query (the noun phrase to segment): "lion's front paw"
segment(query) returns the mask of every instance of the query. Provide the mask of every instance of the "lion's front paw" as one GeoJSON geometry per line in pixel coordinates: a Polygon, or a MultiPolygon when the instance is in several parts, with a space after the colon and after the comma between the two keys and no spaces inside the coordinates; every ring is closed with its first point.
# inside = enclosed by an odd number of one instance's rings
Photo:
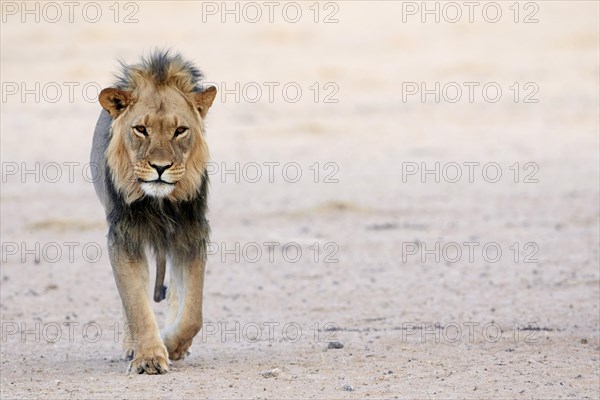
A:
{"type": "Polygon", "coordinates": [[[128,369],[128,373],[132,371],[140,374],[144,373],[151,374],[163,374],[168,372],[168,354],[165,346],[161,343],[156,345],[135,350],[135,357],[131,362],[128,369]]]}

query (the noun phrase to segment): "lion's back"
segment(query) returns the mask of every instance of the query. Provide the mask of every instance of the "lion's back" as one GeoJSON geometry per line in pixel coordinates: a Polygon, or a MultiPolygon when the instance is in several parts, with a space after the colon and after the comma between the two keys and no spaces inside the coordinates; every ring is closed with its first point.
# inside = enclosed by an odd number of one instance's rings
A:
{"type": "Polygon", "coordinates": [[[112,117],[103,109],[99,116],[94,133],[90,158],[90,169],[96,193],[108,213],[110,199],[107,192],[106,178],[107,169],[106,150],[108,146],[110,138],[110,132],[112,121],[112,117]]]}

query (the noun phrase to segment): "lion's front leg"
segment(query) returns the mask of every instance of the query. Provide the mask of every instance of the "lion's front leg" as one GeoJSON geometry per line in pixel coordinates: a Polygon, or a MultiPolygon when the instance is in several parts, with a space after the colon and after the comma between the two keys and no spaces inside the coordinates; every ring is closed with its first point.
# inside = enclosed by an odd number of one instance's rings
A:
{"type": "Polygon", "coordinates": [[[157,323],[151,307],[147,290],[148,286],[148,266],[144,256],[134,257],[125,253],[124,247],[109,243],[109,249],[114,276],[123,305],[127,320],[126,330],[130,330],[134,341],[133,345],[134,353],[128,371],[151,374],[164,373],[168,371],[168,353],[161,339],[157,323]]]}
{"type": "Polygon", "coordinates": [[[131,326],[128,322],[125,310],[123,307],[122,316],[122,327],[124,336],[122,346],[122,350],[121,360],[132,361],[134,356],[135,350],[134,346],[136,342],[135,340],[134,331],[131,326]]]}
{"type": "Polygon", "coordinates": [[[167,298],[169,302],[169,309],[168,324],[162,332],[163,341],[167,348],[171,360],[179,360],[186,356],[194,338],[202,327],[202,303],[205,262],[200,260],[187,263],[171,262],[171,285],[168,289],[173,291],[167,298]]]}

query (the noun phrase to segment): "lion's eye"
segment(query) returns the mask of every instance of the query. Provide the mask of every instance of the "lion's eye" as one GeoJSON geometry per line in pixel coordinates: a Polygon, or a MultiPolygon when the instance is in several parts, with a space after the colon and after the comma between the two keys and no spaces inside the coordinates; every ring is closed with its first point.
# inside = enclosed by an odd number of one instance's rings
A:
{"type": "Polygon", "coordinates": [[[136,125],[138,126],[134,126],[134,128],[136,131],[144,136],[148,136],[148,133],[145,127],[141,125],[136,125]]]}
{"type": "Polygon", "coordinates": [[[181,126],[182,127],[178,127],[175,131],[174,136],[177,137],[185,133],[188,129],[187,127],[181,126]]]}

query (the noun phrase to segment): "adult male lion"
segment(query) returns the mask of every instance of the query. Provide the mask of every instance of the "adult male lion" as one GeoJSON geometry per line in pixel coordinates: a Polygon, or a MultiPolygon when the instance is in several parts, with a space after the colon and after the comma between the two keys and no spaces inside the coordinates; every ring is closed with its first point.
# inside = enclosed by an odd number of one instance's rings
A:
{"type": "Polygon", "coordinates": [[[96,192],[105,209],[109,225],[108,244],[111,263],[123,306],[126,323],[125,357],[130,360],[129,370],[151,374],[168,372],[168,359],[176,360],[185,357],[194,337],[202,327],[202,300],[204,273],[209,227],[206,217],[208,182],[206,167],[208,151],[204,136],[204,119],[216,95],[215,87],[201,88],[199,82],[202,76],[199,70],[179,55],[172,55],[167,51],[158,51],[135,65],[123,65],[114,87],[102,90],[98,99],[103,108],[95,129],[91,159],[92,165],[99,166],[94,182],[96,192]],[[149,278],[145,249],[153,250],[157,260],[157,276],[155,300],[159,301],[166,260],[170,261],[170,284],[167,291],[168,309],[166,326],[160,333],[147,293],[149,278]]]}

